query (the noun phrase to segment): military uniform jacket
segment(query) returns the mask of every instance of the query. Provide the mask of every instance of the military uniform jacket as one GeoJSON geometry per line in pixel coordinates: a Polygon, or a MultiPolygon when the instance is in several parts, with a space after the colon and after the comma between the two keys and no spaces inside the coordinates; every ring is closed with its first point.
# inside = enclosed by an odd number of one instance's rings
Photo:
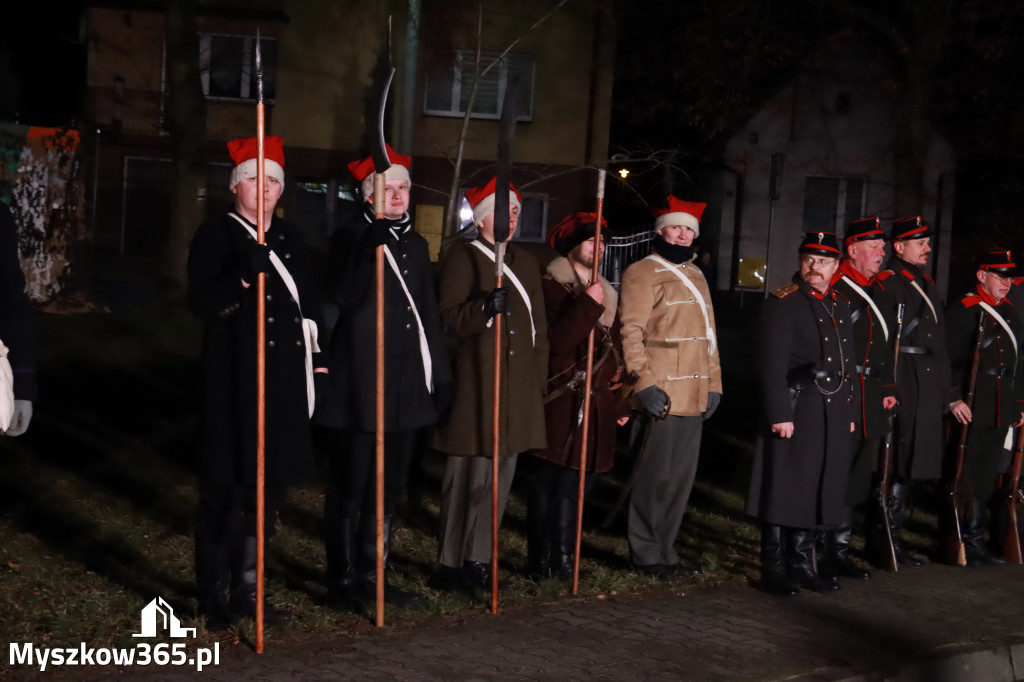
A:
{"type": "MultiPolygon", "coordinates": [[[[242,287],[246,242],[253,239],[246,229],[228,214],[208,220],[194,234],[188,260],[188,301],[190,309],[204,324],[202,355],[202,402],[200,422],[200,472],[203,482],[217,484],[254,484],[256,480],[256,393],[257,285],[242,287]]],[[[323,330],[319,297],[312,280],[301,233],[292,225],[274,216],[266,231],[266,242],[282,260],[295,281],[302,307],[301,312],[274,267],[266,275],[266,361],[265,368],[266,390],[265,467],[267,484],[282,485],[307,479],[313,471],[313,452],[308,412],[302,318],[310,318],[323,330]]],[[[314,354],[314,366],[325,366],[320,354],[314,354]]]]}
{"type": "Polygon", "coordinates": [[[581,421],[588,338],[591,330],[595,330],[594,367],[589,417],[587,471],[609,471],[614,463],[617,420],[630,414],[630,405],[617,388],[623,375],[620,326],[617,313],[618,293],[605,278],[600,279],[604,293],[604,303],[598,303],[587,294],[568,259],[560,256],[551,262],[542,281],[548,321],[550,348],[548,398],[545,407],[548,447],[535,452],[536,456],[563,467],[579,469],[582,426],[581,421]],[[566,387],[575,383],[574,390],[566,387]]]}
{"type": "Polygon", "coordinates": [[[25,292],[25,281],[19,259],[15,224],[9,208],[0,201],[0,339],[9,349],[8,359],[12,367],[15,399],[34,401],[37,396],[36,368],[33,341],[32,313],[25,292]]]}
{"type": "Polygon", "coordinates": [[[883,398],[896,395],[893,373],[893,356],[891,342],[896,328],[888,329],[885,319],[894,317],[881,310],[877,301],[872,300],[878,308],[877,312],[864,296],[873,297],[874,288],[872,281],[862,275],[845,259],[833,279],[832,285],[836,295],[846,300],[850,308],[856,357],[855,370],[861,397],[856,419],[858,434],[865,439],[881,439],[888,431],[887,415],[882,406],[883,398]]]}
{"type": "Polygon", "coordinates": [[[846,491],[851,458],[850,425],[855,419],[859,397],[858,382],[853,380],[855,353],[848,304],[830,291],[823,296],[795,276],[794,283],[775,291],[764,302],[759,321],[758,370],[763,418],[756,449],[746,511],[766,523],[801,528],[835,525],[845,519],[846,491]],[[794,422],[793,436],[785,440],[770,433],[770,424],[794,422]]]}
{"type": "MultiPolygon", "coordinates": [[[[387,243],[415,304],[428,343],[433,391],[427,387],[416,316],[396,274],[386,260],[384,267],[385,338],[384,345],[385,431],[412,429],[434,423],[438,416],[434,396],[450,394],[451,374],[438,312],[433,273],[426,240],[410,228],[397,237],[392,234],[387,243]]],[[[376,430],[376,323],[375,248],[363,240],[368,224],[361,214],[350,225],[341,227],[332,237],[329,261],[330,291],[339,308],[339,316],[331,340],[330,381],[331,389],[315,418],[317,423],[339,429],[371,432],[376,430]]]]}
{"type": "MultiPolygon", "coordinates": [[[[492,453],[494,374],[494,330],[482,311],[486,297],[495,286],[495,263],[469,241],[453,247],[445,259],[439,278],[439,309],[444,332],[456,342],[452,365],[454,388],[451,409],[436,427],[432,444],[438,450],[453,455],[490,457],[492,453]]],[[[506,267],[512,269],[525,288],[532,305],[532,315],[523,299],[506,274],[503,285],[508,291],[507,312],[503,316],[501,345],[500,454],[504,456],[547,447],[543,402],[548,366],[548,334],[539,264],[533,256],[513,243],[508,243],[505,257],[506,267]]],[[[479,242],[493,254],[495,248],[481,238],[479,242]]]]}
{"type": "MultiPolygon", "coordinates": [[[[972,408],[972,428],[1006,429],[1019,419],[1024,401],[1024,383],[1021,379],[1021,362],[1019,352],[1007,330],[985,310],[982,343],[972,408]]],[[[948,346],[951,363],[953,381],[947,402],[952,403],[966,398],[979,318],[983,310],[982,301],[992,307],[1010,327],[1017,345],[1024,343],[1024,328],[1018,313],[1007,298],[998,302],[979,288],[976,292],[964,295],[960,300],[950,305],[947,314],[948,346]]]]}
{"type": "Polygon", "coordinates": [[[940,477],[942,456],[944,447],[942,416],[948,405],[946,401],[951,380],[943,309],[936,293],[934,281],[920,268],[894,256],[876,277],[875,299],[890,318],[886,320],[891,330],[896,327],[895,312],[899,303],[905,304],[900,356],[896,376],[896,385],[900,403],[897,413],[898,457],[898,473],[916,479],[936,479],[940,477]],[[920,294],[914,284],[927,296],[930,306],[920,294]]]}
{"type": "MultiPolygon", "coordinates": [[[[627,369],[638,373],[639,379],[635,387],[636,393],[651,386],[657,386],[667,393],[671,401],[670,414],[678,416],[697,416],[707,410],[708,392],[722,393],[721,371],[717,343],[708,337],[703,314],[693,292],[664,264],[650,258],[646,258],[629,265],[623,276],[620,309],[623,351],[627,369]]],[[[708,285],[701,271],[692,262],[675,265],[677,271],[694,285],[706,305],[711,330],[715,333],[715,320],[708,285]]]]}

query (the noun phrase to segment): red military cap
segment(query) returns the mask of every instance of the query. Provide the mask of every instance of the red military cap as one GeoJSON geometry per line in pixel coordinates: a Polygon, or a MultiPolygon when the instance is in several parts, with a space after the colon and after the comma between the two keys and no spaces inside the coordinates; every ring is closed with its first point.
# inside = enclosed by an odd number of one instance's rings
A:
{"type": "Polygon", "coordinates": [[[799,253],[807,253],[837,258],[841,255],[837,238],[835,233],[822,231],[816,232],[806,232],[798,250],[799,253]]]}
{"type": "Polygon", "coordinates": [[[1004,277],[1014,276],[1016,272],[1015,262],[1013,260],[1011,250],[997,248],[984,251],[978,258],[977,263],[978,269],[989,271],[1004,277]]]}
{"type": "MultiPolygon", "coordinates": [[[[479,223],[494,210],[494,196],[496,189],[496,177],[492,177],[490,181],[483,186],[470,189],[464,194],[472,209],[474,222],[479,223]]],[[[510,201],[521,208],[522,200],[520,192],[510,182],[510,201]]]]}
{"type": "Polygon", "coordinates": [[[848,226],[844,238],[844,244],[849,244],[855,242],[887,238],[884,232],[880,227],[880,218],[876,217],[872,217],[851,222],[848,226]]]}
{"type": "MultiPolygon", "coordinates": [[[[564,256],[568,255],[576,246],[594,237],[596,233],[596,213],[590,212],[579,212],[565,217],[551,229],[548,238],[549,245],[564,256]]],[[[602,215],[601,225],[602,229],[607,228],[607,223],[602,215]]]]}
{"type": "Polygon", "coordinates": [[[891,241],[909,240],[922,238],[931,236],[932,232],[926,222],[919,216],[910,217],[893,220],[890,236],[891,241]]]}
{"type": "Polygon", "coordinates": [[[672,225],[681,225],[689,227],[694,231],[695,236],[699,236],[699,223],[707,204],[684,201],[670,195],[667,199],[667,207],[655,209],[651,212],[656,216],[655,225],[655,230],[659,232],[664,227],[672,225]]]}
{"type": "MultiPolygon", "coordinates": [[[[351,162],[347,166],[355,179],[361,183],[363,196],[367,198],[373,194],[373,176],[375,169],[373,157],[369,156],[361,160],[351,162]]],[[[409,171],[411,164],[412,158],[398,153],[385,142],[385,148],[389,160],[392,164],[384,174],[386,179],[398,179],[411,182],[409,171]]]]}
{"type": "MultiPolygon", "coordinates": [[[[244,138],[230,141],[227,146],[230,155],[235,165],[230,180],[229,189],[233,189],[240,180],[257,177],[258,138],[244,138]]],[[[284,184],[284,163],[283,140],[281,136],[272,135],[264,137],[265,174],[276,179],[284,184]]]]}

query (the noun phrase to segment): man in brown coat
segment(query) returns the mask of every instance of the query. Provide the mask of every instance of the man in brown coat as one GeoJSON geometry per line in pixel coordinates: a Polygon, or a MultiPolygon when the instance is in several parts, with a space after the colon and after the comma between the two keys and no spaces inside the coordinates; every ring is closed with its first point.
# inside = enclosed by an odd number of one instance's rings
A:
{"type": "Polygon", "coordinates": [[[661,577],[676,574],[697,575],[701,569],[681,565],[674,546],[696,474],[703,421],[711,416],[721,399],[722,385],[713,309],[707,281],[693,261],[692,241],[699,235],[699,220],[706,205],[687,202],[669,196],[669,207],[659,212],[654,226],[658,233],[650,256],[630,266],[623,275],[621,304],[622,344],[627,368],[639,375],[635,397],[639,406],[651,416],[649,431],[639,462],[629,506],[628,532],[631,560],[639,571],[661,577]]]}
{"type": "MultiPolygon", "coordinates": [[[[465,591],[488,590],[491,582],[491,529],[494,341],[493,318],[502,314],[500,422],[499,521],[506,505],[519,452],[546,447],[543,401],[548,363],[548,339],[539,265],[533,255],[509,242],[504,258],[504,287],[495,288],[494,206],[495,180],[466,193],[480,237],[454,247],[446,258],[440,273],[439,309],[445,334],[456,341],[453,366],[454,388],[451,410],[434,431],[433,447],[449,455],[442,484],[439,587],[465,591]]],[[[510,192],[510,239],[515,231],[522,199],[513,186],[510,192]]]]}
{"type": "Polygon", "coordinates": [[[618,293],[603,276],[598,282],[590,282],[594,260],[604,247],[595,248],[596,216],[592,213],[576,213],[564,219],[550,231],[549,244],[562,255],[549,263],[542,281],[549,328],[550,351],[548,393],[545,404],[548,446],[533,453],[535,474],[528,504],[528,546],[530,575],[540,579],[550,574],[564,578],[572,576],[578,501],[582,422],[588,338],[591,331],[595,331],[587,452],[587,485],[593,482],[592,474],[609,471],[614,462],[616,427],[628,421],[631,408],[618,389],[624,374],[621,349],[621,327],[617,314],[618,293]]]}

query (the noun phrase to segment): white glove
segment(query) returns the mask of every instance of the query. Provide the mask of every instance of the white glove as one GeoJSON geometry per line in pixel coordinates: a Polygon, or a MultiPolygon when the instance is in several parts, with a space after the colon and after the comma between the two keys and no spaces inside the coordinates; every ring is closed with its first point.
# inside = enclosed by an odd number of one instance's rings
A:
{"type": "Polygon", "coordinates": [[[33,414],[33,405],[31,401],[15,399],[14,404],[14,411],[9,428],[3,433],[10,437],[22,435],[27,431],[33,414]]]}

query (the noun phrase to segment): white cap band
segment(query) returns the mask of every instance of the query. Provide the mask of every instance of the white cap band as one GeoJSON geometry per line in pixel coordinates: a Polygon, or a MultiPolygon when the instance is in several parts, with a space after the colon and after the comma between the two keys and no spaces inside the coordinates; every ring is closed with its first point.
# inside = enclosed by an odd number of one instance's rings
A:
{"type": "MultiPolygon", "coordinates": [[[[230,180],[229,189],[233,189],[241,180],[257,177],[258,171],[258,162],[256,158],[252,158],[245,161],[235,167],[232,172],[230,180]]],[[[265,159],[264,165],[266,177],[275,178],[279,183],[284,184],[284,173],[283,169],[279,163],[271,159],[265,159]]]]}
{"type": "MultiPolygon", "coordinates": [[[[397,179],[411,183],[411,178],[408,170],[405,166],[398,164],[392,164],[384,174],[386,180],[397,179]]],[[[368,199],[373,195],[374,189],[374,180],[375,174],[371,172],[362,182],[362,191],[364,198],[368,199]]]]}
{"type": "MultiPolygon", "coordinates": [[[[495,201],[495,194],[492,193],[478,202],[473,208],[473,221],[478,224],[482,222],[488,215],[494,211],[495,201]]],[[[510,204],[521,209],[521,204],[516,194],[510,191],[509,196],[510,204]]]]}
{"type": "Polygon", "coordinates": [[[694,231],[695,236],[699,236],[699,222],[696,217],[689,213],[677,212],[660,215],[655,219],[655,231],[660,232],[664,227],[672,225],[680,225],[689,227],[694,231]]]}

